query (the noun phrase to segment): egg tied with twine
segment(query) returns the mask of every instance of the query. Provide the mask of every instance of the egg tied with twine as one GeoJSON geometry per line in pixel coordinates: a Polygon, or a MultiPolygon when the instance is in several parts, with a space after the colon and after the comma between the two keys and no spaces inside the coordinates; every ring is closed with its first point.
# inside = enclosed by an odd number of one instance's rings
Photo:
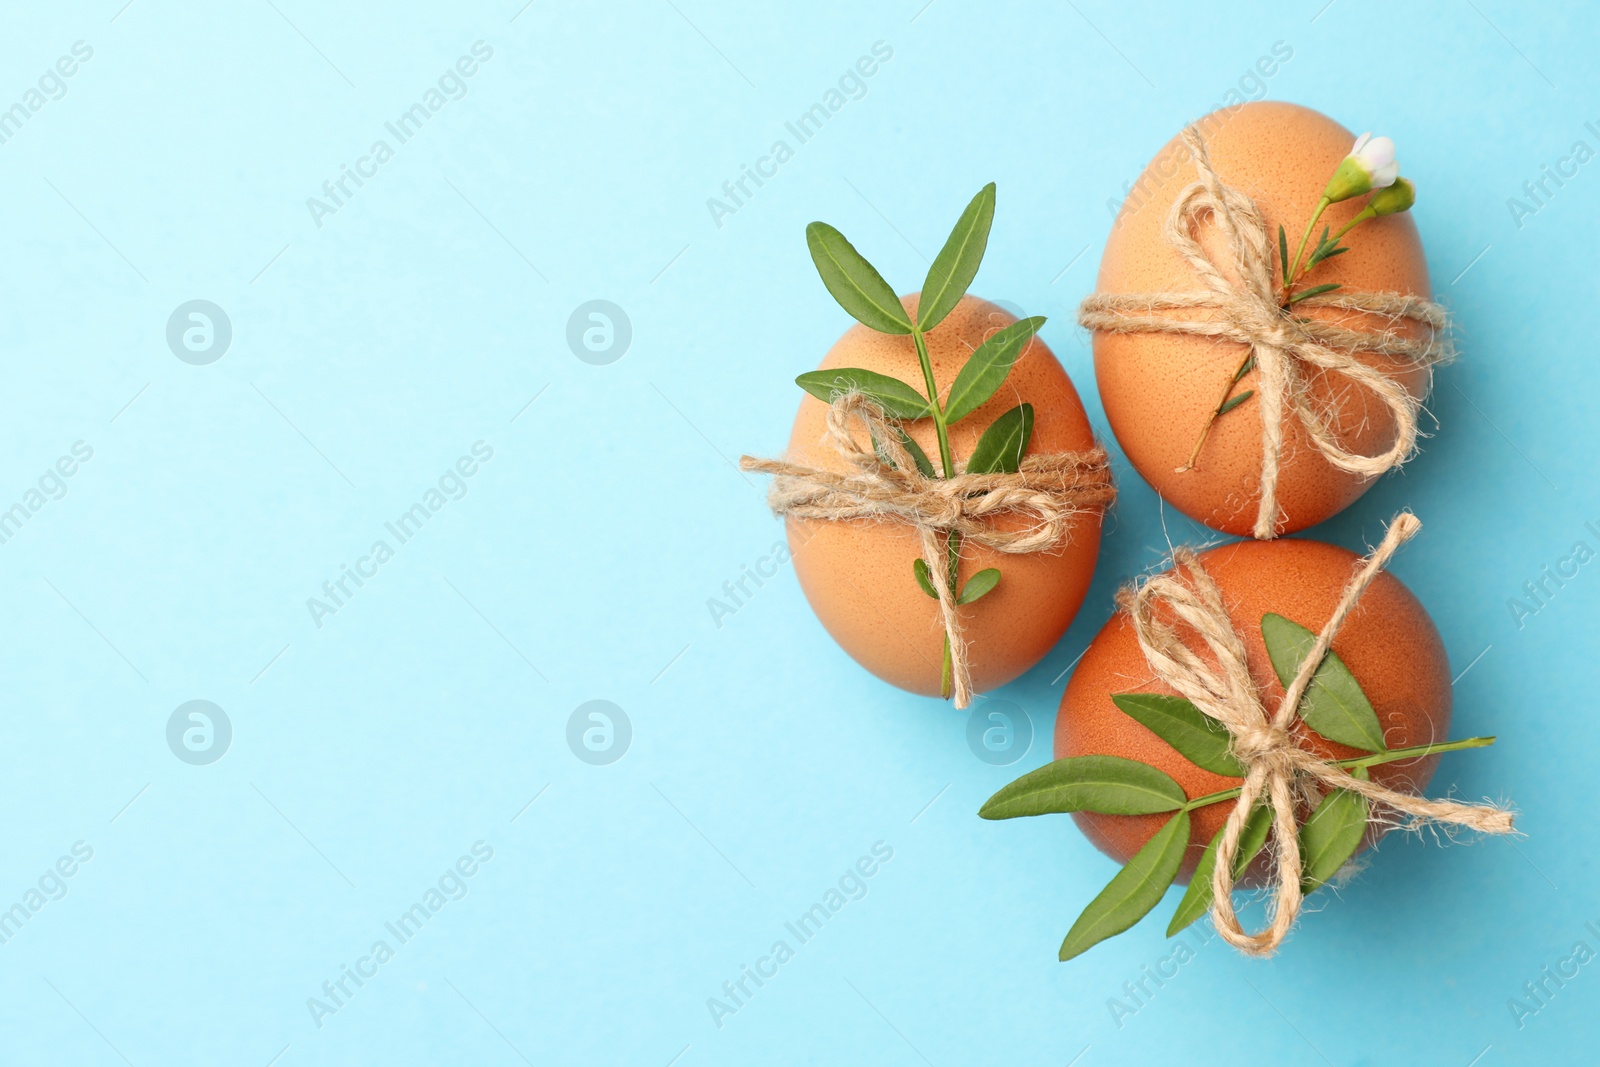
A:
{"type": "Polygon", "coordinates": [[[1283,462],[1285,417],[1291,415],[1303,425],[1316,451],[1337,469],[1372,479],[1404,463],[1417,449],[1421,400],[1396,378],[1396,372],[1436,366],[1455,357],[1444,307],[1415,294],[1341,291],[1306,297],[1295,308],[1317,307],[1375,316],[1387,324],[1377,331],[1363,330],[1290,313],[1280,302],[1282,293],[1274,278],[1274,249],[1262,211],[1250,196],[1220,181],[1197,128],[1191,125],[1182,132],[1199,177],[1179,193],[1164,222],[1162,235],[1204,285],[1200,290],[1125,294],[1095,293],[1080,303],[1078,320],[1087,329],[1111,333],[1159,333],[1211,338],[1246,345],[1255,358],[1262,433],[1260,497],[1252,532],[1257,539],[1275,538],[1282,520],[1276,491],[1283,462]],[[1351,450],[1338,438],[1336,406],[1314,398],[1310,384],[1321,374],[1337,374],[1378,399],[1394,418],[1394,440],[1388,448],[1372,456],[1351,450]],[[1209,214],[1228,249],[1224,263],[1214,262],[1197,237],[1198,224],[1209,214]],[[1392,370],[1371,364],[1364,355],[1390,361],[1392,370]],[[1400,327],[1421,327],[1416,338],[1400,327]]]}
{"type": "Polygon", "coordinates": [[[1514,832],[1512,812],[1497,805],[1430,799],[1391,789],[1356,775],[1300,746],[1292,732],[1302,702],[1339,629],[1398,548],[1421,529],[1420,519],[1403,511],[1390,524],[1379,547],[1362,561],[1275,708],[1268,709],[1249,670],[1244,642],[1231,623],[1220,589],[1190,548],[1176,549],[1173,569],[1121,590],[1117,602],[1128,614],[1143,654],[1155,676],[1228,730],[1233,754],[1245,769],[1243,784],[1218,841],[1212,875],[1212,920],[1224,939],[1247,955],[1271,956],[1293,928],[1304,901],[1303,868],[1297,812],[1331,789],[1353,791],[1368,800],[1368,822],[1383,821],[1391,811],[1408,817],[1411,828],[1432,824],[1500,835],[1514,832]],[[1259,802],[1270,807],[1275,840],[1267,925],[1253,933],[1244,929],[1234,908],[1235,863],[1246,824],[1259,802]],[[1184,633],[1197,637],[1204,650],[1193,648],[1184,633]]]}
{"type": "Polygon", "coordinates": [[[768,502],[775,514],[804,520],[900,522],[915,528],[951,653],[951,692],[956,708],[966,709],[972,700],[969,652],[945,558],[948,534],[1001,553],[1020,554],[1048,551],[1069,537],[1076,523],[1109,507],[1115,495],[1104,449],[1025,455],[1014,472],[954,473],[944,479],[924,475],[900,441],[899,424],[861,392],[848,391],[834,397],[827,412],[825,439],[846,463],[843,471],[778,459],[741,456],[740,469],[774,476],[768,502]],[[1003,528],[995,521],[1003,517],[1026,520],[1003,528]]]}

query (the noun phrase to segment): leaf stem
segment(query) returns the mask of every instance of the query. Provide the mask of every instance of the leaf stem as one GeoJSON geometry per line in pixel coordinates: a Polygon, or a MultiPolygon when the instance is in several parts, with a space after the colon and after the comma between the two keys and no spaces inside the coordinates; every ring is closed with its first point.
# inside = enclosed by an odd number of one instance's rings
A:
{"type": "Polygon", "coordinates": [[[1332,237],[1332,243],[1336,245],[1341,238],[1362,223],[1376,217],[1376,213],[1369,206],[1360,212],[1348,223],[1332,237]]]}
{"type": "Polygon", "coordinates": [[[940,689],[941,699],[950,699],[952,690],[953,663],[949,635],[946,631],[943,640],[943,650],[941,670],[940,689]]]}
{"type": "Polygon", "coordinates": [[[1283,296],[1287,298],[1299,269],[1300,261],[1306,245],[1317,221],[1330,204],[1330,200],[1325,196],[1320,198],[1317,207],[1307,224],[1296,250],[1294,258],[1283,280],[1283,296]]]}
{"type": "Polygon", "coordinates": [[[1195,468],[1199,454],[1215,422],[1222,414],[1232,395],[1234,388],[1247,371],[1255,353],[1249,351],[1226,386],[1217,404],[1210,414],[1184,465],[1175,469],[1175,473],[1184,473],[1195,468]]]}
{"type": "Polygon", "coordinates": [[[948,433],[944,410],[939,400],[938,390],[924,336],[920,328],[913,326],[912,336],[923,375],[930,407],[930,414],[934,421],[940,453],[943,479],[954,475],[954,466],[948,438],[948,433]]]}
{"type": "MultiPolygon", "coordinates": [[[[924,379],[930,414],[934,421],[941,460],[942,477],[948,479],[955,473],[944,409],[940,403],[937,385],[923,332],[919,326],[912,324],[912,337],[924,379]]],[[[942,698],[949,698],[952,690],[953,663],[949,632],[945,633],[943,643],[940,690],[942,698]]],[[[960,540],[958,533],[952,531],[948,541],[947,581],[953,596],[957,595],[956,585],[958,572],[960,540]]]]}
{"type": "Polygon", "coordinates": [[[1349,768],[1366,767],[1442,753],[1489,746],[1495,742],[1496,736],[1490,735],[1449,742],[1410,746],[1354,758],[1337,761],[1339,766],[1349,768]]]}
{"type": "MultiPolygon", "coordinates": [[[[1442,753],[1489,746],[1495,742],[1495,736],[1485,736],[1453,741],[1404,747],[1358,757],[1334,761],[1337,766],[1350,769],[1363,768],[1442,753]]],[[[1236,787],[1188,800],[1181,810],[1193,810],[1238,797],[1242,791],[1242,787],[1236,787]]]]}

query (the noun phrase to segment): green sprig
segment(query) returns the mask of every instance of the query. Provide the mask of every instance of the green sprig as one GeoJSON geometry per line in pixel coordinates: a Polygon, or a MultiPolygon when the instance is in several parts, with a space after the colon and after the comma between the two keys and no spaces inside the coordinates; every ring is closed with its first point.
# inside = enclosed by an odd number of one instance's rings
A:
{"type": "MultiPolygon", "coordinates": [[[[818,221],[806,228],[807,244],[821,280],[840,306],[856,320],[881,334],[910,335],[922,374],[922,388],[860,367],[815,371],[800,375],[795,383],[825,403],[846,392],[859,392],[878,405],[890,418],[906,421],[928,418],[933,422],[940,463],[937,473],[928,457],[902,427],[899,440],[923,477],[949,478],[956,472],[948,429],[992,399],[1045,321],[1044,317],[1029,317],[990,334],[963,365],[942,402],[925,339],[965,297],[984,257],[995,210],[996,186],[989,182],[966,206],[925,276],[915,320],[908,314],[891,286],[837,229],[818,221]]],[[[1030,442],[1033,429],[1033,406],[1022,403],[998,416],[980,437],[966,463],[967,474],[1017,472],[1030,442]]],[[[954,530],[947,537],[946,579],[960,606],[974,603],[999,586],[1001,571],[986,567],[958,586],[961,538],[954,530]]],[[[928,562],[919,558],[912,563],[915,581],[927,595],[938,598],[928,562]]],[[[941,695],[950,696],[952,663],[949,636],[945,635],[941,676],[941,695]]],[[[893,465],[879,441],[873,441],[879,457],[893,465]]]]}
{"type": "MultiPolygon", "coordinates": [[[[994,794],[978,813],[991,820],[1075,812],[1127,815],[1171,814],[1154,836],[1136,853],[1080,915],[1062,943],[1059,958],[1063,961],[1134,925],[1158,904],[1177,876],[1189,840],[1192,814],[1211,805],[1238,800],[1242,785],[1191,798],[1171,775],[1143,762],[1110,755],[1088,755],[1063,758],[1026,773],[994,794]]],[[[1374,708],[1345,664],[1330,649],[1318,664],[1297,710],[1300,720],[1321,736],[1365,753],[1331,762],[1366,781],[1371,767],[1493,744],[1493,736],[1388,749],[1374,708]]],[[[1246,770],[1233,754],[1227,729],[1182,696],[1151,693],[1113,693],[1114,704],[1194,765],[1225,776],[1241,778],[1246,770]]],[[[1332,879],[1360,847],[1369,823],[1369,802],[1353,789],[1330,789],[1298,829],[1304,892],[1310,893],[1332,879]]],[[[1269,613],[1262,619],[1262,635],[1275,673],[1287,688],[1317,640],[1310,630],[1281,616],[1269,613]]],[[[1210,910],[1219,830],[1207,846],[1166,930],[1172,937],[1210,910]]],[[[1246,818],[1233,864],[1233,877],[1240,877],[1267,842],[1274,821],[1271,808],[1259,803],[1246,818]]]]}
{"type": "MultiPolygon", "coordinates": [[[[1340,283],[1322,283],[1296,292],[1296,286],[1321,264],[1350,250],[1339,243],[1344,236],[1361,224],[1374,218],[1409,210],[1415,200],[1415,186],[1404,178],[1397,178],[1393,185],[1373,192],[1366,206],[1335,234],[1326,225],[1309,255],[1305,254],[1307,245],[1318,221],[1335,200],[1326,195],[1320,198],[1292,256],[1289,252],[1287,232],[1280,222],[1277,234],[1278,258],[1278,303],[1285,312],[1301,301],[1341,289],[1340,283]]],[[[1195,469],[1202,448],[1215,422],[1253,396],[1254,389],[1233,396],[1232,389],[1247,370],[1243,363],[1217,405],[1210,411],[1185,464],[1176,469],[1179,474],[1195,469]]],[[[1245,362],[1254,367],[1253,354],[1245,362]]]]}

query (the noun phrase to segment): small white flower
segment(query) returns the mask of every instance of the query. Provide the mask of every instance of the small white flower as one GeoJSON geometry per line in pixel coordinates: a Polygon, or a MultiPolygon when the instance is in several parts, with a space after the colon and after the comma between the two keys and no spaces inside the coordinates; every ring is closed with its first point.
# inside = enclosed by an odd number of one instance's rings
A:
{"type": "Polygon", "coordinates": [[[1400,172],[1395,157],[1395,145],[1391,138],[1384,136],[1375,138],[1368,132],[1361,135],[1355,142],[1349,155],[1362,164],[1371,177],[1371,187],[1375,189],[1385,188],[1392,184],[1400,172]]]}
{"type": "Polygon", "coordinates": [[[1355,142],[1349,154],[1341,161],[1323,194],[1330,203],[1335,203],[1378,189],[1386,188],[1394,183],[1399,174],[1394,142],[1388,137],[1374,137],[1369,133],[1363,133],[1355,142]]]}

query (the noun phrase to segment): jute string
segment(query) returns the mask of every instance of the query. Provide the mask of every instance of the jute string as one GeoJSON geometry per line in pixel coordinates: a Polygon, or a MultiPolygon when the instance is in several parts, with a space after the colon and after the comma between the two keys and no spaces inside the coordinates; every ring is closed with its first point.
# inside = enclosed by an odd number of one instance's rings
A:
{"type": "Polygon", "coordinates": [[[1498,835],[1513,832],[1513,814],[1498,806],[1426,799],[1355,777],[1347,770],[1300,747],[1290,732],[1303,696],[1341,625],[1400,545],[1416,534],[1422,523],[1410,512],[1396,516],[1377,549],[1362,561],[1277,707],[1269,713],[1249,673],[1244,643],[1231,624],[1219,589],[1190,549],[1177,549],[1172,570],[1122,590],[1117,602],[1130,616],[1140,646],[1155,675],[1229,730],[1234,755],[1246,769],[1242,789],[1218,842],[1212,879],[1214,924],[1228,942],[1249,955],[1270,956],[1292,929],[1302,905],[1302,859],[1298,839],[1297,808],[1332,789],[1352,790],[1369,800],[1369,820],[1380,821],[1388,811],[1409,815],[1411,827],[1440,823],[1498,835]],[[1275,841],[1268,925],[1250,934],[1242,928],[1232,903],[1235,858],[1246,821],[1259,801],[1271,806],[1275,841]],[[1193,649],[1176,627],[1157,614],[1174,619],[1200,638],[1210,656],[1193,649]]]}
{"type": "Polygon", "coordinates": [[[848,470],[838,471],[777,459],[741,457],[740,469],[775,475],[768,502],[775,513],[805,520],[892,520],[909,524],[917,531],[951,652],[952,693],[956,708],[968,708],[971,698],[969,659],[958,610],[957,593],[948,579],[947,540],[952,531],[965,540],[1009,555],[1045,551],[1064,541],[1076,521],[1111,504],[1114,494],[1104,450],[1024,456],[1016,473],[958,474],[943,479],[923,476],[901,442],[897,427],[878,406],[857,392],[835,397],[828,410],[826,439],[847,463],[848,470]],[[1028,520],[1014,529],[997,529],[995,519],[1020,515],[1028,520]]]}
{"type": "Polygon", "coordinates": [[[1277,488],[1284,445],[1283,421],[1286,408],[1302,423],[1319,453],[1339,469],[1373,478],[1406,461],[1416,449],[1421,402],[1389,372],[1362,361],[1365,354],[1392,360],[1395,371],[1430,366],[1453,359],[1445,308],[1418,295],[1336,291],[1297,302],[1291,311],[1282,308],[1274,272],[1275,248],[1259,208],[1249,196],[1223,183],[1212,167],[1200,134],[1192,125],[1182,133],[1200,178],[1182,190],[1164,222],[1163,236],[1206,286],[1202,291],[1090,295],[1079,307],[1079,322],[1088,329],[1117,333],[1151,332],[1206,337],[1248,345],[1256,358],[1256,395],[1262,422],[1261,496],[1252,533],[1262,540],[1276,536],[1279,517],[1277,488]],[[1346,449],[1336,434],[1337,409],[1312,397],[1310,383],[1318,372],[1337,373],[1376,397],[1393,415],[1396,437],[1387,451],[1369,456],[1346,449]],[[1298,309],[1316,306],[1380,316],[1387,324],[1374,333],[1296,315],[1298,309]],[[1225,240],[1232,277],[1208,257],[1196,235],[1198,223],[1209,212],[1225,240]],[[1407,322],[1424,327],[1422,339],[1411,339],[1399,328],[1407,322]],[[1201,319],[1184,315],[1199,310],[1216,312],[1201,319]]]}

